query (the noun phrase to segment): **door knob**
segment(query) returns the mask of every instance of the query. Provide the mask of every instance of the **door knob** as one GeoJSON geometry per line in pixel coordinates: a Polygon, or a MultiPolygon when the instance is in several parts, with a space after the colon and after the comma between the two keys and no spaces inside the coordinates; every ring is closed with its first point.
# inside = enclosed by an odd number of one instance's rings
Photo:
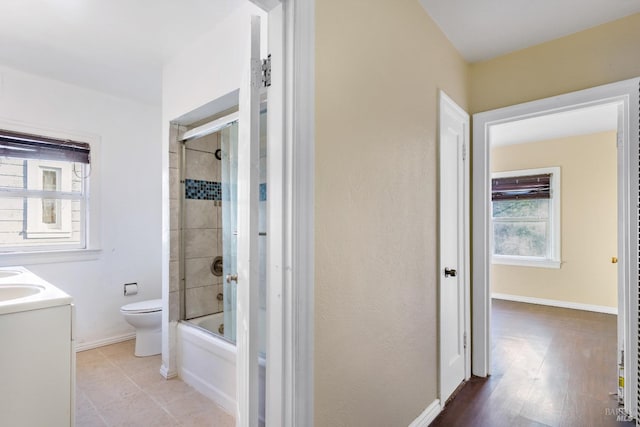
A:
{"type": "Polygon", "coordinates": [[[445,277],[456,277],[457,273],[456,269],[451,269],[447,267],[444,269],[444,273],[445,277]]]}
{"type": "Polygon", "coordinates": [[[232,281],[237,283],[238,277],[238,275],[236,274],[230,274],[226,275],[226,281],[227,283],[231,283],[232,281]]]}

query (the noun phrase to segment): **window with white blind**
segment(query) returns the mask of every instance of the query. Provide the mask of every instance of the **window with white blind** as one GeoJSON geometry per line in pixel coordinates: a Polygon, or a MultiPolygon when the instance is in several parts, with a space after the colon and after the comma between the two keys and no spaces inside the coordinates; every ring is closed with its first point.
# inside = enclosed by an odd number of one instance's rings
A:
{"type": "Polygon", "coordinates": [[[560,268],[560,222],[560,167],[545,168],[492,173],[492,254],[493,263],[552,268],[560,268]]]}
{"type": "Polygon", "coordinates": [[[91,149],[89,143],[69,140],[57,139],[39,135],[0,130],[0,253],[17,252],[33,252],[80,249],[87,249],[88,188],[89,184],[91,149]]]}

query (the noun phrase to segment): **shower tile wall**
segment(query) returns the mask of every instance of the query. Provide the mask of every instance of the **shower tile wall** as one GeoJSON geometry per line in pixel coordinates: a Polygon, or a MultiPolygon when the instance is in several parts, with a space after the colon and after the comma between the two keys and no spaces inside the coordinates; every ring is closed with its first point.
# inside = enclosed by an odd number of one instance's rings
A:
{"type": "Polygon", "coordinates": [[[214,154],[220,147],[219,134],[212,134],[187,143],[185,164],[186,194],[184,209],[185,278],[186,284],[186,318],[194,318],[223,311],[223,302],[217,300],[217,295],[223,292],[222,276],[214,276],[210,270],[215,257],[222,255],[222,224],[219,185],[221,177],[221,164],[214,154]]]}
{"type": "MultiPolygon", "coordinates": [[[[179,149],[178,136],[188,129],[174,124],[171,129],[169,150],[170,176],[170,264],[169,320],[174,321],[211,314],[223,311],[223,302],[217,300],[217,296],[223,292],[223,278],[214,276],[211,272],[211,264],[215,256],[222,255],[222,215],[218,187],[192,181],[205,181],[209,183],[219,183],[221,179],[221,163],[215,157],[215,151],[220,148],[219,133],[191,141],[187,145],[185,160],[186,166],[186,182],[195,186],[185,199],[185,227],[184,231],[185,271],[180,273],[180,199],[185,188],[181,187],[180,180],[179,149]],[[186,278],[186,294],[181,288],[180,277],[186,278]],[[212,198],[219,200],[209,200],[201,195],[208,192],[216,195],[212,198]],[[179,312],[186,305],[186,314],[179,312]],[[186,296],[186,304],[182,302],[186,296]]],[[[266,159],[267,155],[266,142],[266,115],[262,115],[262,131],[260,149],[260,181],[259,232],[266,232],[266,207],[268,195],[266,159]]],[[[259,265],[260,277],[260,307],[266,309],[266,255],[266,236],[259,237],[259,250],[262,254],[259,265]]]]}
{"type": "MultiPolygon", "coordinates": [[[[223,303],[217,300],[218,293],[222,293],[222,278],[214,276],[210,269],[214,257],[222,253],[221,212],[220,201],[208,200],[185,199],[185,238],[185,272],[180,272],[180,200],[184,190],[180,183],[180,175],[179,152],[181,148],[177,137],[188,129],[184,126],[172,125],[170,132],[169,160],[170,198],[170,243],[169,282],[169,320],[174,321],[223,311],[223,303]],[[180,277],[186,277],[186,294],[181,288],[180,277]],[[186,304],[186,315],[180,312],[186,304]],[[183,305],[184,297],[187,303],[183,305]]],[[[218,134],[189,142],[186,152],[186,179],[214,182],[220,182],[220,163],[215,157],[215,150],[219,148],[218,134]]]]}
{"type": "Polygon", "coordinates": [[[184,296],[180,288],[179,253],[180,255],[180,199],[181,195],[179,155],[180,145],[178,142],[178,135],[186,131],[186,128],[176,125],[172,125],[170,129],[169,157],[170,205],[170,229],[169,292],[169,321],[172,322],[178,321],[181,317],[180,309],[183,305],[182,300],[184,296]]]}

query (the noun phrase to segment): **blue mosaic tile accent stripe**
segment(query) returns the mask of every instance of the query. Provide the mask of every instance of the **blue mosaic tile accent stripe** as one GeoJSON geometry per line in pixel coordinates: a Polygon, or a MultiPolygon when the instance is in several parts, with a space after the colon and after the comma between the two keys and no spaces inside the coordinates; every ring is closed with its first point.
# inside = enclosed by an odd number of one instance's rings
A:
{"type": "MultiPolygon", "coordinates": [[[[223,194],[225,195],[224,200],[228,201],[230,192],[229,189],[229,184],[225,184],[218,182],[214,182],[199,180],[185,179],[185,195],[187,199],[208,200],[223,200],[223,194]],[[226,185],[225,190],[223,193],[223,185],[226,185]]],[[[267,201],[267,187],[266,183],[261,183],[259,186],[259,201],[267,201]]]]}
{"type": "Polygon", "coordinates": [[[199,180],[185,179],[185,195],[187,199],[210,200],[222,200],[222,192],[221,183],[199,180]]]}
{"type": "Polygon", "coordinates": [[[259,194],[260,192],[259,200],[262,201],[266,201],[267,199],[267,187],[266,183],[261,183],[259,187],[259,194]]]}

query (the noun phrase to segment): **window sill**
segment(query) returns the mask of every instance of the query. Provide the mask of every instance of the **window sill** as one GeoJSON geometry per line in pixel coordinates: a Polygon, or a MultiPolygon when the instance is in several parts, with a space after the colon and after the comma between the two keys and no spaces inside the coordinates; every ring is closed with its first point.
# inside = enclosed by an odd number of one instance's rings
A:
{"type": "Polygon", "coordinates": [[[11,266],[55,263],[68,262],[75,262],[97,260],[101,253],[101,249],[75,249],[73,250],[64,250],[33,252],[14,252],[0,253],[0,267],[11,266]]]}
{"type": "Polygon", "coordinates": [[[561,261],[550,260],[548,259],[540,260],[542,259],[523,258],[507,257],[497,256],[493,256],[492,260],[492,264],[497,265],[509,265],[514,266],[533,267],[537,268],[560,269],[561,267],[561,261]]]}

